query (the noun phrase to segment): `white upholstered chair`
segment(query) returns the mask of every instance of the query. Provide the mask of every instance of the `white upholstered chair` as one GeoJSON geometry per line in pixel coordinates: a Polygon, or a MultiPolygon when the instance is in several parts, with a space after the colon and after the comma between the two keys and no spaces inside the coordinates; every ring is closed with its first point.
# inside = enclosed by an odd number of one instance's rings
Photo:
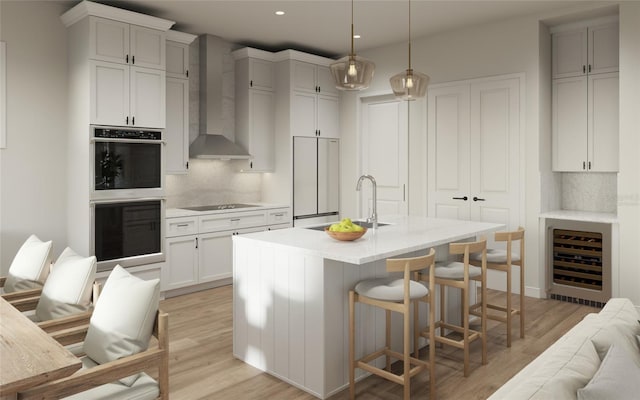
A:
{"type": "MultiPolygon", "coordinates": [[[[431,400],[435,395],[435,353],[430,349],[429,363],[418,359],[418,309],[420,300],[432,295],[434,281],[433,276],[435,252],[432,248],[428,255],[419,257],[399,259],[388,259],[386,263],[387,273],[403,273],[401,278],[391,276],[387,278],[371,279],[360,281],[353,290],[349,290],[349,366],[350,398],[355,398],[355,369],[359,368],[404,386],[404,399],[408,400],[410,396],[410,381],[412,377],[426,369],[430,370],[430,386],[431,400]],[[355,355],[355,303],[366,304],[384,309],[386,313],[386,340],[384,348],[364,356],[356,360],[355,355]],[[391,311],[403,314],[403,353],[391,350],[391,311]],[[418,272],[428,268],[430,272],[430,288],[418,281],[418,272]],[[401,375],[391,371],[391,358],[403,361],[403,367],[401,375]],[[386,357],[386,369],[370,364],[381,357],[386,357]],[[411,356],[411,339],[412,335],[414,339],[414,356],[411,356]],[[412,333],[411,328],[412,318],[414,327],[412,333]]],[[[434,320],[434,308],[430,306],[430,323],[434,320]]],[[[433,349],[433,341],[429,346],[433,349]]],[[[433,340],[433,328],[431,331],[433,340]]]]}
{"type": "Polygon", "coordinates": [[[64,346],[84,339],[83,351],[86,355],[82,358],[83,368],[71,376],[19,393],[19,399],[47,398],[52,399],[64,398],[76,400],[80,399],[137,400],[168,399],[168,315],[158,310],[159,296],[159,279],[145,281],[130,274],[120,266],[116,266],[107,279],[91,314],[85,313],[50,321],[40,326],[64,346]],[[158,369],[158,381],[143,371],[151,369],[158,369]],[[156,339],[149,346],[152,334],[156,339]]]}
{"type": "MultiPolygon", "coordinates": [[[[27,291],[31,290],[31,293],[39,293],[38,289],[42,288],[50,270],[51,259],[52,241],[43,242],[35,235],[30,235],[21,246],[15,256],[10,266],[6,277],[0,277],[0,285],[3,289],[4,294],[27,291]]],[[[8,298],[16,298],[16,296],[11,296],[8,298]]]]}

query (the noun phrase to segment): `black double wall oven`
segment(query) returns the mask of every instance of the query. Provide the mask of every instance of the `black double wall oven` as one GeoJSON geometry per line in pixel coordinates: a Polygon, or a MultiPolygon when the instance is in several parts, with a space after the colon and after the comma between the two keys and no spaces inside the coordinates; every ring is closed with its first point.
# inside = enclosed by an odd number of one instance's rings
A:
{"type": "Polygon", "coordinates": [[[162,139],[163,132],[160,128],[151,130],[117,127],[91,126],[91,186],[90,195],[92,234],[91,240],[92,250],[98,261],[98,271],[107,271],[117,264],[127,267],[164,261],[163,243],[164,217],[164,143],[162,139]]]}

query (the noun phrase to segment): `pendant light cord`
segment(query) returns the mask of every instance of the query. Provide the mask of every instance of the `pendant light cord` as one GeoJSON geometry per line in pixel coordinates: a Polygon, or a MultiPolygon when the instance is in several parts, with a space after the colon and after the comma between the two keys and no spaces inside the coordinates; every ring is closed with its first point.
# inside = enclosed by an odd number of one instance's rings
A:
{"type": "Polygon", "coordinates": [[[354,0],[352,0],[351,3],[352,3],[351,6],[351,55],[352,57],[355,56],[354,43],[354,16],[353,18],[354,12],[354,0]]]}
{"type": "Polygon", "coordinates": [[[408,24],[409,32],[408,53],[409,62],[408,63],[408,69],[411,70],[411,1],[409,0],[409,8],[408,6],[409,14],[409,20],[408,24]]]}

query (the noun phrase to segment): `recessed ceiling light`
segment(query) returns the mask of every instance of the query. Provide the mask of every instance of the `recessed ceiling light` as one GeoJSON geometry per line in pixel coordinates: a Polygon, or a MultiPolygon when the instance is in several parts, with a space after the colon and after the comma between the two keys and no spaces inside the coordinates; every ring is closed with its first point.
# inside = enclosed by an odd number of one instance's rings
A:
{"type": "Polygon", "coordinates": [[[279,16],[284,15],[285,15],[285,12],[283,11],[276,11],[275,14],[279,16]]]}
{"type": "Polygon", "coordinates": [[[354,34],[354,39],[359,39],[362,37],[358,34],[354,34]]]}

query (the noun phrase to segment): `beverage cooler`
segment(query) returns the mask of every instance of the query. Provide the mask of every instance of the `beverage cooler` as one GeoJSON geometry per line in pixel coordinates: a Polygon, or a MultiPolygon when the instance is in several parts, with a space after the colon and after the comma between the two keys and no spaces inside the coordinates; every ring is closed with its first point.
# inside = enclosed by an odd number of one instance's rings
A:
{"type": "Polygon", "coordinates": [[[549,219],[547,223],[547,291],[549,298],[598,307],[602,307],[611,298],[612,243],[611,224],[549,219]]]}

